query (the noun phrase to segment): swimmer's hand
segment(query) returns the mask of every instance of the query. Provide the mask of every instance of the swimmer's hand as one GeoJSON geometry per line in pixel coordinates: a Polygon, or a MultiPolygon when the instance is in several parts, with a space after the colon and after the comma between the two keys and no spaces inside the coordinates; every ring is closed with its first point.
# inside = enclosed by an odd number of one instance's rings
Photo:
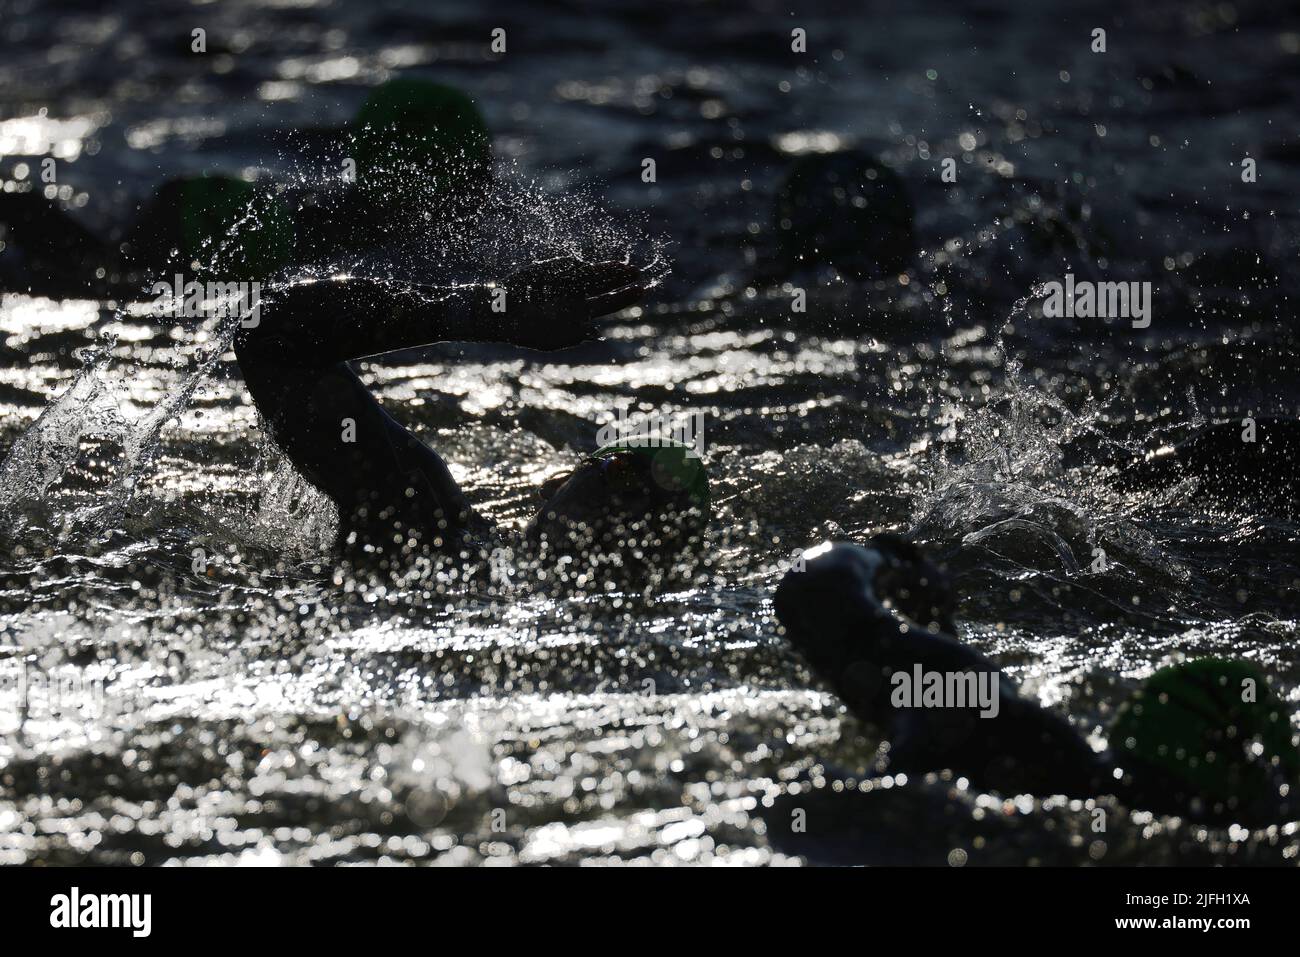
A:
{"type": "Polygon", "coordinates": [[[654,282],[653,273],[622,261],[586,262],[575,258],[561,257],[535,263],[515,273],[502,284],[506,290],[505,311],[499,315],[506,325],[502,339],[516,345],[543,350],[561,349],[600,338],[593,320],[635,304],[654,282]]]}

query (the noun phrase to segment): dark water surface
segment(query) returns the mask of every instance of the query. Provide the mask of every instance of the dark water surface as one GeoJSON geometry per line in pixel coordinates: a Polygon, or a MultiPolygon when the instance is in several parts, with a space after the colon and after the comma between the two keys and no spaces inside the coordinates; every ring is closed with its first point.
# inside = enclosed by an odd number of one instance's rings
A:
{"type": "Polygon", "coordinates": [[[868,770],[877,742],[825,692],[780,637],[768,598],[793,550],[830,538],[909,530],[953,568],[965,638],[1101,745],[1111,712],[1147,674],[1177,656],[1232,655],[1258,663],[1293,710],[1300,699],[1298,526],[1254,508],[1247,488],[1236,511],[1207,509],[1183,487],[1142,495],[1114,490],[1107,462],[1184,436],[1197,424],[1300,411],[1293,313],[1300,164],[1300,23],[1269,3],[1072,5],[820,4],[808,12],[777,4],[359,4],[286,1],[203,5],[10,2],[0,21],[0,189],[26,189],[44,156],[60,161],[59,196],[89,229],[118,230],[166,177],[210,171],[296,183],[318,182],[340,153],[343,129],[375,84],[407,72],[465,88],[486,113],[503,179],[501,206],[524,223],[489,240],[469,229],[432,250],[417,237],[390,255],[403,272],[432,283],[452,260],[484,272],[556,245],[661,242],[674,270],[643,307],[608,320],[605,339],[553,357],[499,346],[439,346],[361,367],[385,405],[442,453],[478,508],[506,526],[527,520],[538,482],[576,463],[622,399],[645,411],[703,410],[715,505],[707,586],[663,594],[552,598],[353,580],[326,555],[331,511],[265,441],[218,324],[164,325],[126,304],[7,292],[0,301],[0,655],[10,674],[79,674],[100,708],[18,711],[12,683],[0,696],[0,862],[801,863],[1295,863],[1300,823],[1218,831],[1113,805],[984,795],[954,780],[879,778],[868,770]],[[922,252],[904,276],[861,281],[777,263],[771,203],[797,155],[850,148],[881,156],[904,179],[922,252]],[[1152,324],[1044,318],[1026,297],[1064,274],[1154,283],[1152,324]],[[207,29],[210,53],[200,67],[187,50],[192,28],[207,29]],[[507,28],[508,54],[488,56],[488,34],[507,28]],[[788,52],[794,26],[808,29],[809,55],[788,52]],[[808,314],[790,313],[791,287],[809,290],[808,314]],[[939,180],[943,156],[958,157],[958,184],[939,180]],[[1108,29],[1108,53],[1089,52],[1092,27],[1108,29]],[[641,182],[642,158],[657,157],[658,183],[641,182]],[[807,810],[808,833],[790,834],[791,810],[807,810]],[[1245,156],[1259,160],[1258,182],[1240,180],[1245,156]],[[1093,832],[1094,805],[1109,811],[1106,834],[1093,832]]]}

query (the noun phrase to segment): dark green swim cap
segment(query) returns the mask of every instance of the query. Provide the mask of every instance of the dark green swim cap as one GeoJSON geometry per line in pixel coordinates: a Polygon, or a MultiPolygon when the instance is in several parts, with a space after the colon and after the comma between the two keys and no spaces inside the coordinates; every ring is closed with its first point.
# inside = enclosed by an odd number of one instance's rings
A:
{"type": "Polygon", "coordinates": [[[914,211],[902,179],[897,172],[858,151],[804,154],[795,161],[779,190],[774,207],[774,223],[779,252],[788,266],[805,266],[828,262],[845,274],[864,280],[896,275],[906,270],[917,254],[914,230],[914,211]]]}
{"type": "Polygon", "coordinates": [[[152,269],[179,265],[183,268],[196,259],[205,271],[222,278],[244,281],[260,281],[270,277],[291,260],[294,244],[294,229],[291,214],[275,196],[241,179],[225,176],[205,176],[170,180],[162,186],[126,239],[131,264],[152,269]],[[179,261],[170,253],[173,249],[179,252],[179,261]]]}
{"type": "Polygon", "coordinates": [[[686,454],[692,447],[676,442],[668,442],[655,446],[614,442],[602,447],[592,454],[592,459],[603,460],[620,453],[632,453],[643,463],[652,480],[671,498],[685,496],[692,505],[707,515],[711,505],[707,473],[700,457],[686,454]]]}
{"type": "Polygon", "coordinates": [[[437,196],[453,195],[475,181],[485,178],[491,166],[491,142],[486,123],[471,98],[454,88],[419,79],[403,78],[386,82],[372,92],[355,119],[356,138],[354,147],[359,185],[369,198],[380,204],[390,204],[420,187],[433,189],[437,196]]]}
{"type": "Polygon", "coordinates": [[[1111,747],[1122,765],[1125,756],[1163,771],[1208,801],[1245,804],[1270,798],[1274,777],[1293,782],[1300,776],[1300,757],[1294,745],[1287,710],[1268,685],[1262,671],[1247,662],[1208,658],[1162,668],[1151,676],[1120,708],[1110,732],[1111,747]]]}

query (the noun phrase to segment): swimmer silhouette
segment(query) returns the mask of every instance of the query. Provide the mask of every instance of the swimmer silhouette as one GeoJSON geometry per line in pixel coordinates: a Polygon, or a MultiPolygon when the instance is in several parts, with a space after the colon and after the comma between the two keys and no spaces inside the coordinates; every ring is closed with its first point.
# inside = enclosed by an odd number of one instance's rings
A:
{"type": "MultiPolygon", "coordinates": [[[[650,274],[625,263],[557,259],[532,265],[504,281],[506,312],[492,310],[493,289],[481,284],[439,289],[375,279],[349,278],[294,283],[263,296],[259,324],[238,331],[234,350],[248,387],[273,439],[306,478],[339,505],[339,546],[350,554],[398,564],[413,554],[434,552],[467,561],[480,555],[488,543],[489,524],[472,509],[441,458],[385,412],[347,361],[442,341],[500,342],[541,350],[563,349],[594,337],[590,320],[635,303],[644,294],[650,274]]],[[[542,486],[543,507],[528,526],[525,540],[537,549],[555,554],[674,553],[699,533],[707,503],[707,483],[700,463],[686,456],[683,448],[611,448],[601,449],[570,474],[542,486]]]]}
{"type": "Polygon", "coordinates": [[[836,543],[805,553],[805,570],[788,572],[774,593],[775,610],[787,636],[814,669],[858,717],[886,731],[889,769],[914,774],[948,769],[981,787],[1005,793],[1063,794],[1078,798],[1112,793],[1136,807],[1209,821],[1276,822],[1297,811],[1293,790],[1300,779],[1300,757],[1292,740],[1286,709],[1253,665],[1208,658],[1160,670],[1120,709],[1111,731],[1111,752],[1096,754],[1063,718],[1023,697],[992,661],[954,638],[953,597],[944,574],[912,544],[895,535],[880,535],[864,546],[836,543]],[[915,702],[896,703],[897,674],[920,672],[997,674],[999,698],[995,716],[985,717],[974,707],[915,707],[915,702]],[[1250,680],[1252,701],[1242,702],[1239,687],[1250,680]]]}
{"type": "Polygon", "coordinates": [[[860,280],[896,275],[906,270],[915,257],[914,212],[900,175],[860,151],[848,150],[842,152],[805,154],[793,163],[776,196],[773,215],[780,263],[785,270],[808,267],[821,263],[831,264],[844,274],[860,280]]]}
{"type": "Polygon", "coordinates": [[[953,600],[943,572],[923,557],[915,546],[892,534],[874,538],[868,548],[842,543],[806,559],[806,570],[787,573],[774,597],[778,617],[795,646],[856,715],[890,732],[890,769],[915,773],[948,768],[982,786],[1010,793],[1033,792],[1084,795],[1092,791],[1103,768],[1093,753],[1064,720],[1022,697],[994,663],[954,637],[953,600]],[[975,708],[894,708],[894,673],[911,675],[918,664],[924,672],[970,672],[997,676],[997,715],[983,718],[975,708]]]}

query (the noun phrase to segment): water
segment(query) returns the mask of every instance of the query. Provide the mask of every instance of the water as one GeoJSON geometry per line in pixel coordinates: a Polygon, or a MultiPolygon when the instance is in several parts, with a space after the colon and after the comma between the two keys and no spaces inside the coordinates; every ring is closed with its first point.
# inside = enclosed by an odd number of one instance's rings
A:
{"type": "Polygon", "coordinates": [[[490,216],[347,267],[425,278],[508,267],[558,248],[659,249],[674,267],[641,310],[608,321],[605,340],[553,357],[499,347],[443,345],[362,366],[379,399],[442,454],[478,509],[506,527],[526,521],[538,483],[576,463],[623,399],[646,411],[703,410],[715,510],[707,585],[654,596],[610,593],[570,598],[451,586],[435,578],[358,579],[327,555],[333,512],[262,437],[218,322],[161,325],[138,306],[8,292],[0,302],[0,509],[0,655],[29,678],[26,712],[11,684],[0,695],[0,861],[117,863],[287,862],[1044,863],[1294,862],[1300,845],[1296,821],[1257,831],[1209,829],[1108,804],[1002,799],[945,779],[893,780],[868,771],[877,741],[809,673],[780,637],[768,597],[792,551],[829,538],[910,530],[956,574],[962,635],[1098,742],[1114,708],[1153,669],[1177,656],[1235,655],[1260,664],[1286,702],[1300,701],[1297,526],[1251,508],[1210,510],[1181,489],[1122,494],[1108,481],[1119,457],[1183,436],[1195,423],[1300,411],[1290,307],[1296,240],[1297,25],[1264,4],[1143,6],[1112,27],[1107,55],[1087,50],[1102,9],[1077,4],[1070,19],[1001,4],[884,11],[752,9],[666,16],[613,4],[600,13],[461,6],[248,5],[52,15],[29,3],[1,26],[0,177],[54,155],[78,218],[102,232],[124,223],[164,177],[215,169],[317,183],[344,126],[374,84],[407,69],[469,90],[486,112],[504,182],[490,216]],[[772,195],[795,154],[849,146],[885,157],[905,178],[924,250],[906,283],[841,281],[816,267],[773,277],[772,195]],[[1155,282],[1154,322],[1146,333],[1099,320],[1043,320],[1026,301],[1036,284],[1067,272],[1155,282]],[[1224,289],[1196,296],[1211,258],[1245,249],[1275,276],[1227,263],[1224,289]],[[205,70],[186,54],[191,19],[215,38],[205,70]],[[77,705],[60,710],[40,675],[63,675],[77,705]],[[510,30],[510,53],[494,61],[483,52],[494,26],[510,30]],[[815,58],[786,53],[791,25],[807,28],[815,58]],[[938,157],[965,154],[956,186],[940,183],[938,157]],[[791,316],[790,288],[809,289],[808,317],[791,316]],[[1241,184],[1238,162],[1259,157],[1259,182],[1241,184]],[[659,156],[659,182],[641,182],[642,157],[659,156]],[[808,812],[808,834],[789,833],[794,809],[808,812]],[[1098,547],[1111,570],[1090,571],[1098,547]]]}

